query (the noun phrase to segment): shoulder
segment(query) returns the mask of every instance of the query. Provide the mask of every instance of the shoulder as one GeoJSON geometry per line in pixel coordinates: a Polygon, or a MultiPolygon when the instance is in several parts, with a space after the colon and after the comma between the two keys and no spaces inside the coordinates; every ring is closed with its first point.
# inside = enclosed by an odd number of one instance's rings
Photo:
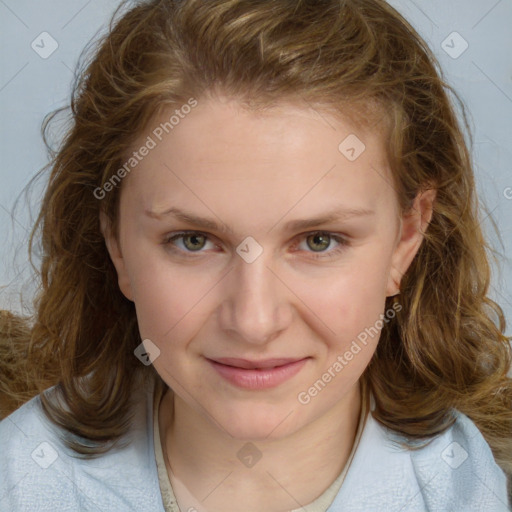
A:
{"type": "Polygon", "coordinates": [[[430,444],[419,450],[409,452],[417,481],[423,486],[422,495],[430,510],[457,510],[478,511],[485,510],[491,512],[508,511],[507,480],[505,475],[494,459],[491,449],[474,423],[467,416],[455,410],[455,423],[442,434],[433,439],[430,444]]]}
{"type": "Polygon", "coordinates": [[[430,510],[456,510],[500,512],[509,510],[507,492],[507,481],[504,473],[495,461],[490,447],[474,423],[465,415],[455,410],[455,423],[442,434],[432,440],[430,444],[419,450],[409,452],[417,481],[423,486],[422,495],[430,510]]]}
{"type": "Polygon", "coordinates": [[[411,449],[404,447],[405,438],[383,426],[369,415],[357,450],[342,487],[329,512],[344,511],[396,511],[421,512],[425,511],[448,512],[458,511],[471,512],[505,512],[509,510],[508,504],[506,476],[494,459],[491,449],[474,423],[462,413],[454,411],[455,421],[451,427],[428,442],[411,449]]]}
{"type": "Polygon", "coordinates": [[[62,442],[62,431],[52,424],[43,413],[39,396],[35,397],[0,422],[0,512],[34,511],[111,510],[163,511],[154,455],[152,429],[151,401],[146,391],[140,391],[140,405],[137,409],[127,443],[114,447],[105,454],[93,459],[81,459],[62,442]]]}

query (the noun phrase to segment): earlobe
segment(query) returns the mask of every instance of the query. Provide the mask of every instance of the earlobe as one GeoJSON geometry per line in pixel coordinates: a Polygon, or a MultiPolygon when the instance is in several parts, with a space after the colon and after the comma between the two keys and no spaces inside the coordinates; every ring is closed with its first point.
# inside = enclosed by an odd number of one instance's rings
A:
{"type": "Polygon", "coordinates": [[[393,254],[391,266],[389,273],[386,293],[388,297],[400,294],[400,284],[403,276],[409,267],[418,251],[424,239],[424,235],[433,216],[433,207],[436,194],[436,189],[428,189],[428,190],[418,193],[409,212],[405,213],[401,220],[401,229],[398,243],[393,254]]]}
{"type": "Polygon", "coordinates": [[[100,226],[110,258],[116,270],[118,278],[118,284],[121,291],[128,300],[133,301],[133,295],[131,283],[128,274],[123,256],[117,238],[112,232],[109,219],[104,212],[100,212],[100,226]]]}

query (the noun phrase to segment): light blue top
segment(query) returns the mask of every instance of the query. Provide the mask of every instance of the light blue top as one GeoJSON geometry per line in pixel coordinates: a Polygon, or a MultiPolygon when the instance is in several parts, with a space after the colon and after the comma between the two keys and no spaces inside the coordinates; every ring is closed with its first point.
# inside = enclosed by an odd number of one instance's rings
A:
{"type": "MultiPolygon", "coordinates": [[[[129,436],[131,441],[126,447],[113,449],[97,459],[81,460],[72,457],[59,438],[57,429],[43,416],[38,395],[0,422],[0,512],[60,512],[69,511],[114,512],[119,511],[164,512],[159,485],[153,440],[152,390],[139,389],[139,404],[129,436]]],[[[358,447],[340,491],[327,512],[506,512],[510,509],[507,503],[506,476],[495,462],[491,451],[480,432],[469,418],[457,412],[455,424],[428,445],[416,451],[401,449],[392,440],[397,435],[380,425],[369,413],[358,447]]]]}

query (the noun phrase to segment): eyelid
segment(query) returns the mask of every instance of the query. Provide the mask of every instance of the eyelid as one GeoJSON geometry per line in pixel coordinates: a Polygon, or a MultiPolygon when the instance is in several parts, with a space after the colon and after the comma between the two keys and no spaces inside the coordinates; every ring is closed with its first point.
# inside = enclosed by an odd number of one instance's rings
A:
{"type": "Polygon", "coordinates": [[[296,238],[305,239],[317,234],[324,234],[329,235],[330,239],[334,239],[339,245],[334,248],[327,251],[303,251],[309,254],[308,258],[317,259],[321,259],[326,260],[331,259],[337,256],[345,249],[350,246],[350,242],[347,236],[336,232],[332,232],[324,230],[316,230],[314,231],[306,232],[297,236],[296,238]]]}
{"type": "MultiPolygon", "coordinates": [[[[163,241],[163,245],[172,245],[172,241],[175,239],[179,239],[184,237],[188,235],[201,235],[205,237],[209,241],[213,243],[214,236],[204,232],[195,230],[183,230],[169,233],[164,236],[163,241]]],[[[185,252],[185,251],[178,249],[179,252],[187,254],[194,254],[194,252],[192,251],[185,252]]],[[[198,254],[205,251],[197,251],[198,254]]]]}
{"type": "MultiPolygon", "coordinates": [[[[337,247],[328,251],[297,251],[300,252],[307,252],[314,259],[328,259],[333,256],[338,254],[350,245],[350,241],[348,236],[340,233],[327,231],[328,230],[315,230],[302,233],[294,237],[293,240],[302,240],[317,234],[325,234],[338,243],[337,247]]],[[[195,251],[184,251],[175,247],[171,242],[175,239],[179,239],[188,235],[202,235],[209,241],[213,243],[213,241],[216,237],[208,233],[196,230],[184,230],[180,231],[172,232],[164,236],[163,245],[168,245],[172,247],[172,251],[185,255],[192,258],[196,257],[195,254],[199,255],[206,251],[201,250],[195,251]]],[[[296,242],[293,247],[297,246],[296,242]]]]}

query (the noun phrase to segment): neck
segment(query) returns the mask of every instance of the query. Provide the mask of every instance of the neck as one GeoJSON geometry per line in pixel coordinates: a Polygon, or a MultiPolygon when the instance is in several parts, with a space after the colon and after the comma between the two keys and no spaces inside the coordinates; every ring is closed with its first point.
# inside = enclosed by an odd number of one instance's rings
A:
{"type": "Polygon", "coordinates": [[[173,490],[182,511],[192,510],[213,512],[218,511],[228,512],[243,510],[252,511],[265,510],[270,512],[297,509],[312,502],[330,486],[345,466],[353,446],[361,412],[361,387],[357,382],[343,398],[322,416],[284,438],[248,441],[235,439],[203,415],[197,412],[169,389],[160,402],[159,415],[159,426],[164,456],[173,490]]]}

